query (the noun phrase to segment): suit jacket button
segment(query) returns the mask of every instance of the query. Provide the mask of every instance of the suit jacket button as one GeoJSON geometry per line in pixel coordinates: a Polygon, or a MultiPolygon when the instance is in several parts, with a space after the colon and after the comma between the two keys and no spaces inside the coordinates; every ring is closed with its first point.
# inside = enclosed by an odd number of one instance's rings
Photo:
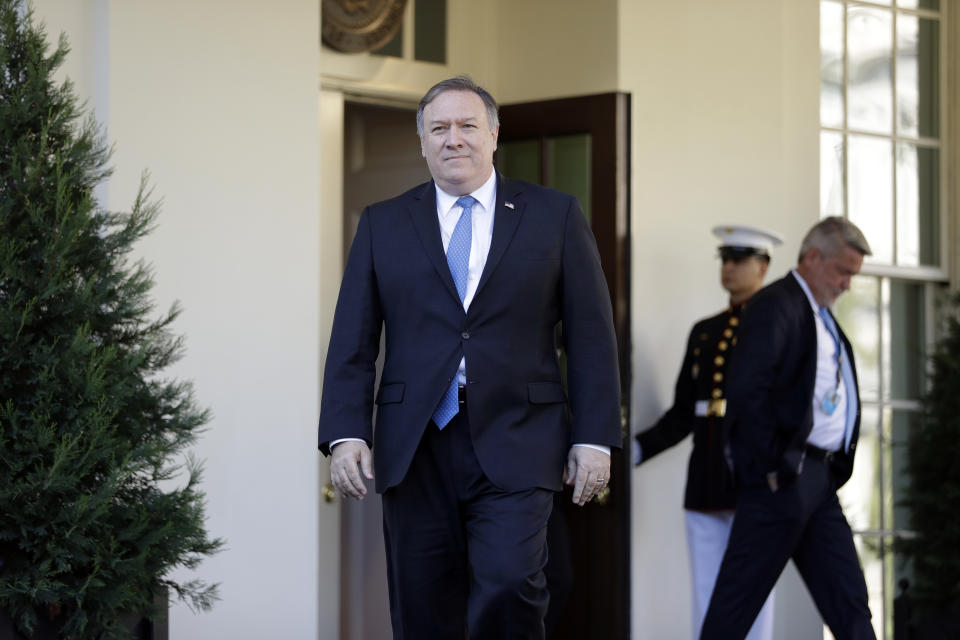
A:
{"type": "Polygon", "coordinates": [[[468,340],[470,337],[470,333],[466,331],[465,331],[461,333],[461,337],[465,340],[468,340]]]}

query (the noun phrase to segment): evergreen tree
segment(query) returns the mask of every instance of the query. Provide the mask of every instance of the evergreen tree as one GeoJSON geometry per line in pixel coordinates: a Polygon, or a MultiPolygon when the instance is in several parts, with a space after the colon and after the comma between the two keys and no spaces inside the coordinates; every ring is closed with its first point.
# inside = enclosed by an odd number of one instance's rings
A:
{"type": "Polygon", "coordinates": [[[960,463],[960,320],[960,296],[955,296],[942,307],[944,327],[932,357],[932,367],[929,388],[924,398],[922,419],[909,433],[906,469],[909,481],[902,504],[910,510],[910,528],[917,536],[898,541],[897,548],[912,561],[914,577],[909,588],[910,599],[922,615],[960,609],[960,463]]]}
{"type": "Polygon", "coordinates": [[[182,353],[182,340],[170,333],[178,308],[155,320],[149,294],[153,282],[148,267],[127,259],[134,243],[148,233],[158,211],[144,179],[130,213],[105,212],[95,200],[94,188],[108,176],[109,152],[93,119],[85,118],[69,83],[58,85],[52,76],[68,52],[64,37],[51,53],[24,0],[0,0],[0,607],[29,635],[39,622],[50,619],[64,638],[129,638],[121,619],[132,614],[151,614],[155,596],[167,588],[196,609],[208,609],[216,597],[216,587],[197,580],[179,583],[169,577],[175,567],[191,568],[221,547],[222,541],[209,538],[204,527],[204,496],[198,487],[200,468],[186,450],[210,416],[195,406],[189,384],[165,378],[161,372],[182,353]]]}

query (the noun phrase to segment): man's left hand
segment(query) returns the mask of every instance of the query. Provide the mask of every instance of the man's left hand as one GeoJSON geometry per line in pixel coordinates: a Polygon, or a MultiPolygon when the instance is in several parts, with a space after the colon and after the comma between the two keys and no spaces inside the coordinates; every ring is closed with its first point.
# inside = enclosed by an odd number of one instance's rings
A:
{"type": "Polygon", "coordinates": [[[573,495],[573,502],[579,506],[583,506],[595,497],[609,482],[610,474],[610,455],[603,452],[589,447],[579,446],[572,446],[569,452],[563,480],[565,484],[574,486],[573,495]]]}

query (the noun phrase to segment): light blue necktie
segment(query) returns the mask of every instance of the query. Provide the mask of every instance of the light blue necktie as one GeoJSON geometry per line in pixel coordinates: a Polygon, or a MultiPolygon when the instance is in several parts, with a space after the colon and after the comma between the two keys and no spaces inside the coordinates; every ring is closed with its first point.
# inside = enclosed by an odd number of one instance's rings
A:
{"type": "Polygon", "coordinates": [[[838,329],[831,314],[825,306],[819,306],[819,313],[827,329],[833,338],[835,344],[836,356],[839,362],[842,376],[847,393],[846,418],[844,438],[844,451],[848,451],[852,437],[856,416],[858,401],[857,391],[850,359],[840,340],[838,329]]]}
{"type": "MultiPolygon", "coordinates": [[[[462,207],[462,213],[454,229],[449,242],[446,255],[448,264],[458,293],[462,304],[465,299],[468,275],[468,270],[472,239],[472,218],[471,213],[472,207],[478,202],[471,196],[463,196],[456,201],[456,205],[462,207]]],[[[440,429],[444,428],[459,411],[458,394],[458,381],[455,374],[450,385],[435,411],[433,415],[433,420],[440,429]]]]}

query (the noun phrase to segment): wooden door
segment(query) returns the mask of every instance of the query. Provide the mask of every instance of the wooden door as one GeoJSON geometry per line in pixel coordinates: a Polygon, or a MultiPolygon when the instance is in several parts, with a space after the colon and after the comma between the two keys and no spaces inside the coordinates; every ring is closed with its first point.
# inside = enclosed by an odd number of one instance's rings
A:
{"type": "Polygon", "coordinates": [[[551,535],[551,562],[572,563],[572,586],[566,603],[555,601],[547,619],[557,616],[551,639],[624,638],[629,636],[630,585],[630,473],[631,469],[629,433],[630,364],[629,207],[629,95],[622,92],[500,106],[501,124],[496,158],[498,169],[507,177],[523,179],[559,189],[577,196],[594,232],[612,301],[620,362],[623,450],[613,452],[610,492],[582,508],[572,505],[569,488],[564,492],[558,521],[551,521],[551,527],[566,528],[568,545],[562,536],[551,535]]]}

